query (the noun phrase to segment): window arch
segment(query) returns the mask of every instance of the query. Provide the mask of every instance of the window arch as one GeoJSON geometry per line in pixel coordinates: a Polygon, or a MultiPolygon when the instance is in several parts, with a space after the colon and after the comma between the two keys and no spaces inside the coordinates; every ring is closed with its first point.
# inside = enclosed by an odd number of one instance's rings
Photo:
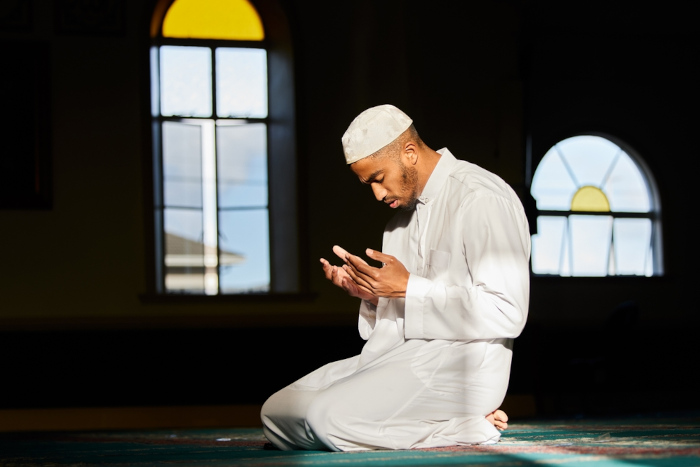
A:
{"type": "Polygon", "coordinates": [[[660,231],[660,206],[653,178],[630,147],[600,135],[586,134],[566,138],[550,148],[539,163],[532,180],[531,193],[537,204],[537,234],[532,236],[532,272],[541,275],[576,276],[650,276],[662,274],[660,231]]]}
{"type": "Polygon", "coordinates": [[[261,0],[257,5],[248,0],[161,0],[156,7],[152,23],[151,71],[154,201],[154,289],[156,293],[180,293],[213,295],[259,293],[299,292],[296,216],[296,177],[292,67],[289,42],[280,13],[272,0],[261,0]],[[276,27],[269,35],[264,26],[266,17],[271,18],[276,27]]]}

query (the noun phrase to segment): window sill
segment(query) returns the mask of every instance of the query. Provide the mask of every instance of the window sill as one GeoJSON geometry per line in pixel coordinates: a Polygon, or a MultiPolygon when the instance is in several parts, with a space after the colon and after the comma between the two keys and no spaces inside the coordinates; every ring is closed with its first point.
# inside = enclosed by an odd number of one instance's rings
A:
{"type": "Polygon", "coordinates": [[[149,293],[140,295],[139,299],[142,304],[195,304],[220,303],[311,303],[319,296],[315,293],[277,293],[243,294],[210,295],[196,294],[153,294],[149,293]]]}
{"type": "Polygon", "coordinates": [[[615,282],[620,283],[631,282],[629,283],[646,281],[647,282],[662,282],[668,279],[668,276],[652,276],[630,275],[602,276],[563,276],[557,275],[531,274],[531,281],[555,281],[578,282],[583,282],[592,283],[599,282],[603,283],[608,282],[615,282]]]}

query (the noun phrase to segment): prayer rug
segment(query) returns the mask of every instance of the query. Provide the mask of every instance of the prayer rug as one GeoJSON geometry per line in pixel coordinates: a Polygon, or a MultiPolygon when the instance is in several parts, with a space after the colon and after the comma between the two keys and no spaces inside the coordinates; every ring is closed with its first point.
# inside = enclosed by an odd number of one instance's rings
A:
{"type": "Polygon", "coordinates": [[[337,453],[314,451],[284,452],[265,448],[266,441],[260,428],[204,429],[179,429],[136,431],[25,433],[0,433],[0,467],[57,465],[104,466],[177,466],[198,465],[224,466],[439,466],[476,465],[495,467],[546,465],[586,467],[629,466],[700,466],[700,415],[685,414],[676,416],[630,417],[615,419],[585,419],[513,421],[497,444],[414,450],[337,453]]]}

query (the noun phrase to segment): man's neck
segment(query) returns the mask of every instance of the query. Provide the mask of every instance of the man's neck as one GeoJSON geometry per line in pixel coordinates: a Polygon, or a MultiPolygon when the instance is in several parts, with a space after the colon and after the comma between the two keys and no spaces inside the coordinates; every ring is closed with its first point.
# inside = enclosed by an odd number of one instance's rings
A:
{"type": "Polygon", "coordinates": [[[426,149],[421,155],[419,160],[420,166],[417,167],[419,180],[418,193],[421,195],[432,173],[440,160],[441,154],[427,147],[426,149]]]}

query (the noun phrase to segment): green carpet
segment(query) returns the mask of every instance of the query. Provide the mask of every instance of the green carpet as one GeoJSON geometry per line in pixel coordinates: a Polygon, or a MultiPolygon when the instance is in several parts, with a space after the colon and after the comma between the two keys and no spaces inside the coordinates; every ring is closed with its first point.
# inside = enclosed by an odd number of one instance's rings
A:
{"type": "Polygon", "coordinates": [[[497,445],[456,447],[424,450],[382,451],[343,453],[311,451],[283,452],[264,448],[266,441],[260,429],[189,429],[62,433],[0,433],[0,465],[4,467],[18,466],[93,465],[116,466],[177,466],[198,465],[225,466],[434,466],[479,465],[491,467],[533,465],[584,466],[700,466],[700,415],[685,414],[681,416],[630,417],[617,419],[541,420],[513,421],[497,445]]]}

